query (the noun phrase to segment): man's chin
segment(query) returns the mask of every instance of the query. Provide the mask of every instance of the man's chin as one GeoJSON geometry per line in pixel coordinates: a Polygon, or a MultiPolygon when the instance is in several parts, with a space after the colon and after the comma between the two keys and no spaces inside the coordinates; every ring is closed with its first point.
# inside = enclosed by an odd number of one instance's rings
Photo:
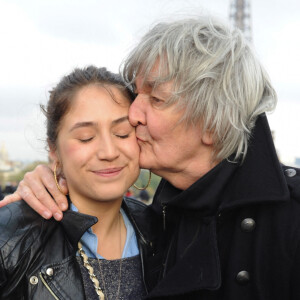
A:
{"type": "Polygon", "coordinates": [[[151,169],[151,165],[150,160],[140,156],[139,163],[140,168],[145,169],[151,169]]]}

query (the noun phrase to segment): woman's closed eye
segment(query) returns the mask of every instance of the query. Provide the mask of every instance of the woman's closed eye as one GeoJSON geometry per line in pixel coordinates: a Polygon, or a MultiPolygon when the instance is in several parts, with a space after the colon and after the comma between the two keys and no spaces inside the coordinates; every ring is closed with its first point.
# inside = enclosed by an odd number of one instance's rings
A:
{"type": "Polygon", "coordinates": [[[128,133],[127,135],[116,135],[118,138],[125,139],[129,137],[128,133]]]}
{"type": "Polygon", "coordinates": [[[89,137],[87,138],[79,138],[78,140],[82,143],[87,143],[93,140],[94,137],[89,137]]]}

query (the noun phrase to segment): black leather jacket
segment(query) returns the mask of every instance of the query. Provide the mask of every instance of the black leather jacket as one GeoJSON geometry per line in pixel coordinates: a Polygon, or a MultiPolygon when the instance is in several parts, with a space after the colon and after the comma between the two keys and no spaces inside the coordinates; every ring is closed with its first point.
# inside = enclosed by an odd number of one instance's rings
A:
{"type": "MultiPolygon", "coordinates": [[[[86,230],[97,222],[97,218],[71,211],[65,212],[63,220],[57,223],[54,219],[46,221],[31,209],[23,200],[9,205],[0,209],[0,299],[36,299],[40,300],[61,299],[80,300],[85,298],[83,284],[79,267],[76,260],[77,243],[86,230]]],[[[142,259],[146,250],[151,244],[147,239],[142,229],[143,227],[147,232],[147,219],[144,213],[146,206],[137,200],[126,198],[123,202],[122,206],[134,227],[142,259]]],[[[144,279],[144,265],[142,260],[143,277],[144,279]]]]}

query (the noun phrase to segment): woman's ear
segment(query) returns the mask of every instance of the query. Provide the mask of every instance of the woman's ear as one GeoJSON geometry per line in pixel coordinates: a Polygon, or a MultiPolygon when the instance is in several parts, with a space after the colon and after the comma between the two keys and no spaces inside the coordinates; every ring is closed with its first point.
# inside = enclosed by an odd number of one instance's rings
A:
{"type": "Polygon", "coordinates": [[[49,149],[49,159],[52,166],[53,163],[53,165],[57,164],[58,160],[59,161],[57,153],[57,150],[55,146],[50,144],[48,141],[49,149]]]}

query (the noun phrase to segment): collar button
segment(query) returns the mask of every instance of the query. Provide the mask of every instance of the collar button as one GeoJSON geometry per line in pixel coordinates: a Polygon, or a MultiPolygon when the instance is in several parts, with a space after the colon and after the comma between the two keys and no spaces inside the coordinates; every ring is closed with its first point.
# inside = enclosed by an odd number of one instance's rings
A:
{"type": "Polygon", "coordinates": [[[241,285],[243,285],[247,284],[250,280],[250,275],[248,271],[241,271],[237,274],[236,278],[237,282],[241,285]]]}
{"type": "Polygon", "coordinates": [[[254,230],[256,225],[255,221],[251,218],[245,218],[241,223],[241,227],[242,231],[246,232],[250,232],[254,230]]]}
{"type": "Polygon", "coordinates": [[[296,170],[295,169],[289,168],[290,169],[286,169],[284,172],[287,177],[294,177],[296,174],[296,170]]]}
{"type": "Polygon", "coordinates": [[[49,268],[46,270],[46,274],[51,277],[51,275],[52,277],[54,273],[53,268],[49,268]]]}

